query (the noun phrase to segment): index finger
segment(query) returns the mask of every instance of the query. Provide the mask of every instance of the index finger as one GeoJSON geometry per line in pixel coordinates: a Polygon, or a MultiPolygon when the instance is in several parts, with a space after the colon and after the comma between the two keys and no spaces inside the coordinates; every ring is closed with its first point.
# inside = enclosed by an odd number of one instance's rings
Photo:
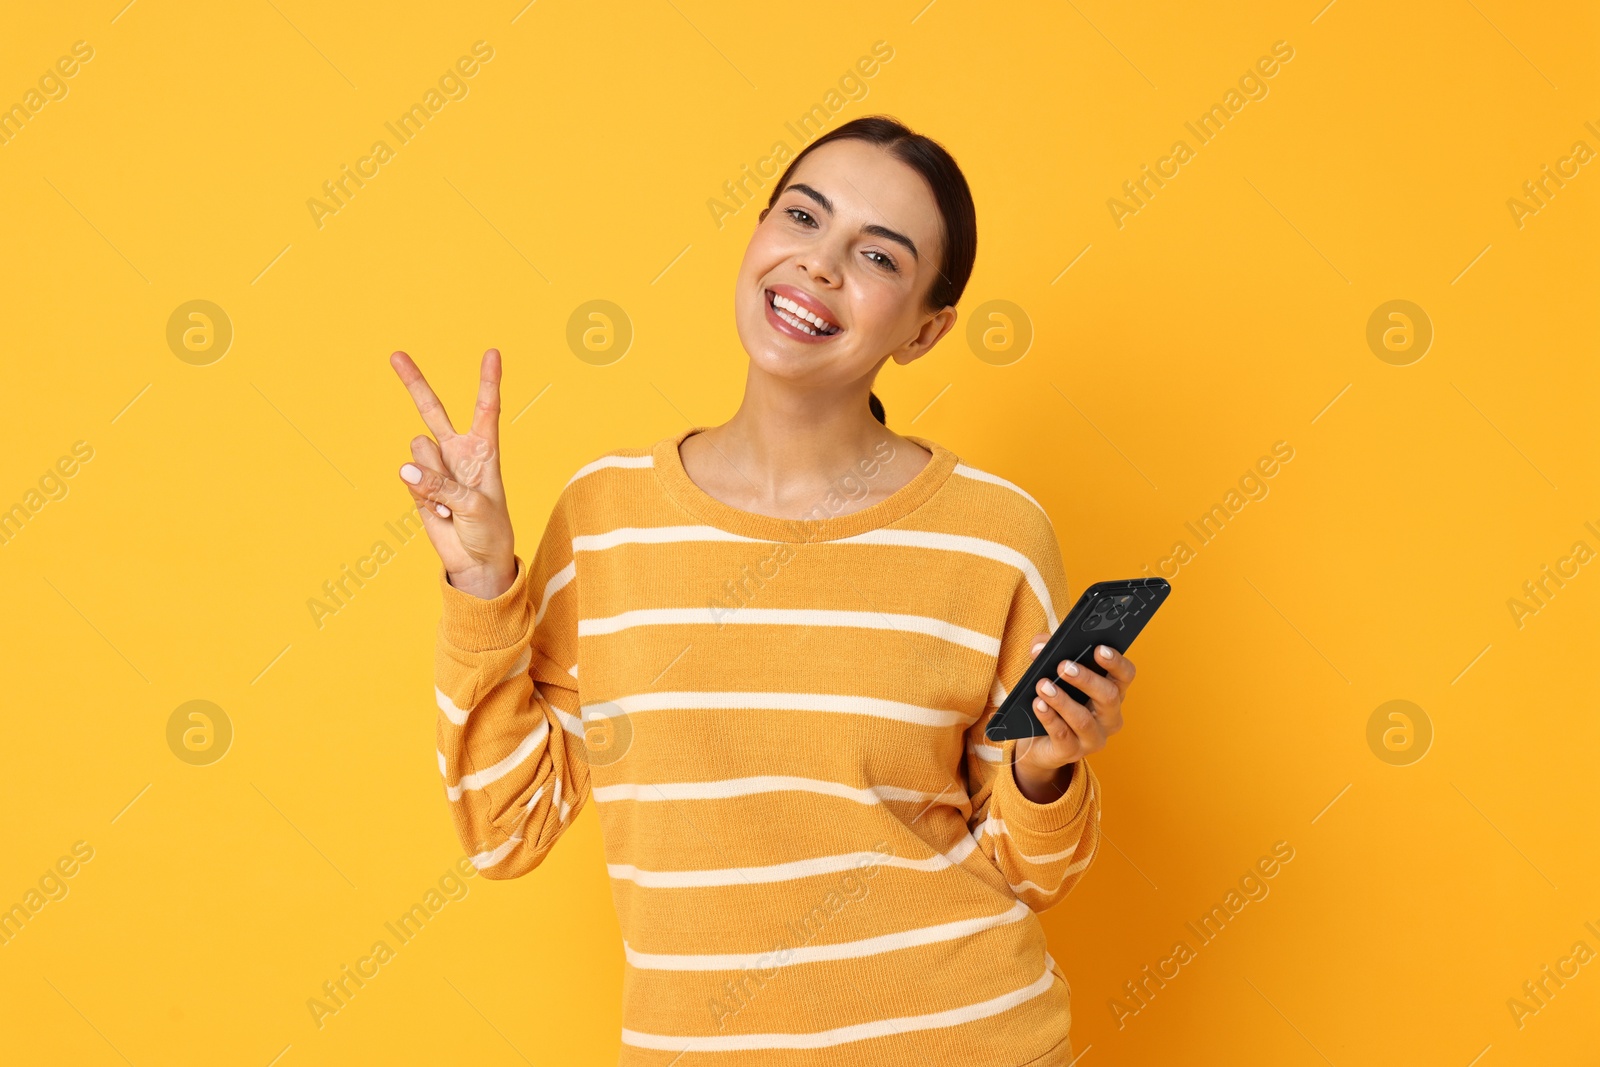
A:
{"type": "Polygon", "coordinates": [[[390,362],[405,385],[426,425],[440,445],[457,435],[442,404],[412,359],[403,351],[395,351],[390,358],[390,362]]]}

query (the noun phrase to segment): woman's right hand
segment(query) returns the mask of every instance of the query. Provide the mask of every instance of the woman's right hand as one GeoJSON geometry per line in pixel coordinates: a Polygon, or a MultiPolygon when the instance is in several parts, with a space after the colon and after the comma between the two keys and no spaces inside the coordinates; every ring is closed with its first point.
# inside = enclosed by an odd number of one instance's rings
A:
{"type": "Polygon", "coordinates": [[[396,351],[389,360],[411,395],[424,422],[434,436],[420,435],[410,441],[413,462],[401,465],[399,475],[417,503],[426,534],[445,566],[451,586],[489,600],[509,589],[516,577],[514,538],[500,470],[498,426],[501,367],[499,350],[491,349],[483,354],[480,388],[470,430],[465,434],[456,434],[440,400],[406,352],[396,351]]]}

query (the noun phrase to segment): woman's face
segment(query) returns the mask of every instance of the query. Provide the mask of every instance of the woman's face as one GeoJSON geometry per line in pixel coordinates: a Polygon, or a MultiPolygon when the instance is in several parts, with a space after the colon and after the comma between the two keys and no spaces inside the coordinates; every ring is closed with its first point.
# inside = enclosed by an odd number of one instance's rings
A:
{"type": "Polygon", "coordinates": [[[939,273],[942,254],[942,221],[931,189],[917,172],[877,146],[857,139],[843,139],[818,147],[802,161],[754,231],[741,264],[736,291],[736,321],[741,342],[756,365],[774,376],[813,386],[843,385],[871,375],[887,356],[905,364],[926,352],[955,322],[955,309],[927,310],[926,297],[939,273]],[[824,321],[820,324],[797,311],[796,306],[824,321]]]}

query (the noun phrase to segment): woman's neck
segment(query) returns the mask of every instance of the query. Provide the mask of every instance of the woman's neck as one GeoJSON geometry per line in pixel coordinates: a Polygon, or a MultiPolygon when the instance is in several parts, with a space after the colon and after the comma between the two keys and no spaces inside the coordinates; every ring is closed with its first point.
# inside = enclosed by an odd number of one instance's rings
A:
{"type": "Polygon", "coordinates": [[[752,368],[742,405],[726,423],[689,436],[680,446],[680,455],[689,478],[711,497],[740,510],[781,518],[804,517],[826,498],[844,504],[832,514],[847,514],[880,501],[911,480],[932,456],[925,448],[889,430],[870,415],[862,385],[833,391],[799,389],[789,382],[775,381],[752,368]]]}

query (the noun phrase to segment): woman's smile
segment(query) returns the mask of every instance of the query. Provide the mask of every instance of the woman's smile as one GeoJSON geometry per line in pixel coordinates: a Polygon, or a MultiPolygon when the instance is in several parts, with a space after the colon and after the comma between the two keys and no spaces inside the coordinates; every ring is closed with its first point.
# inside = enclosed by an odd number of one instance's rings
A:
{"type": "Polygon", "coordinates": [[[774,329],[783,334],[810,343],[822,343],[841,333],[843,329],[834,319],[832,314],[820,301],[801,290],[789,285],[778,285],[765,289],[764,296],[767,307],[767,319],[774,329]]]}

